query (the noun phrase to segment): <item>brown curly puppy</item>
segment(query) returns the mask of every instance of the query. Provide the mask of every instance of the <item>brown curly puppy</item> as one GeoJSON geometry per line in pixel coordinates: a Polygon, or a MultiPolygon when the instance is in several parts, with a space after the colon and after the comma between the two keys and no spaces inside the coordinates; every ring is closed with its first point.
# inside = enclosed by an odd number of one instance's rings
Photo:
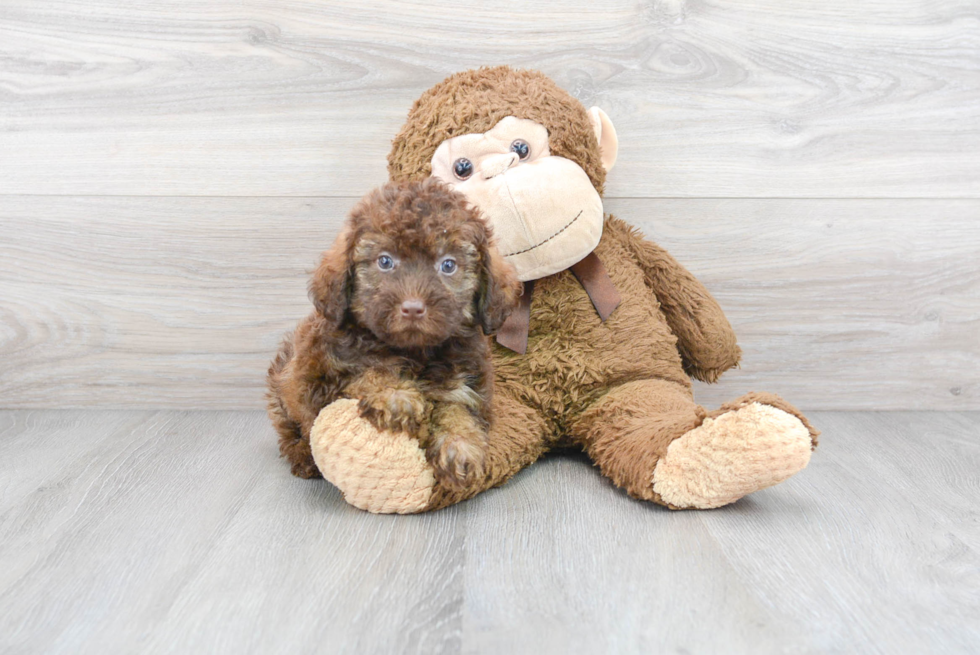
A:
{"type": "Polygon", "coordinates": [[[279,434],[280,453],[290,461],[293,475],[309,478],[320,476],[311,454],[308,434],[321,408],[341,397],[358,398],[362,415],[381,429],[404,430],[420,439],[439,479],[457,488],[484,476],[484,459],[493,376],[489,359],[490,347],[485,335],[497,330],[514,307],[522,285],[492,247],[490,228],[464,198],[433,178],[420,182],[390,183],[368,194],[352,211],[334,247],[325,254],[308,287],[315,309],[284,341],[268,372],[268,412],[279,434]]]}

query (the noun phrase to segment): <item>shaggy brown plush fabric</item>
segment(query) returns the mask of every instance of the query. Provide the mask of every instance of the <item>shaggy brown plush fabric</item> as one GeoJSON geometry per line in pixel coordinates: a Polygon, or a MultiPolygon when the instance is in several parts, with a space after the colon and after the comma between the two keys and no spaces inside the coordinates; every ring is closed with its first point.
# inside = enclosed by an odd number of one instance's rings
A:
{"type": "MultiPolygon", "coordinates": [[[[673,507],[713,507],[782,480],[805,466],[818,434],[792,405],[771,394],[749,394],[710,414],[693,400],[689,376],[710,382],[738,363],[741,354],[729,322],[706,288],[670,255],[621,220],[607,215],[596,253],[623,300],[605,321],[601,320],[584,288],[568,269],[535,281],[530,311],[527,352],[522,355],[496,345],[493,351],[495,387],[483,478],[463,489],[436,481],[425,507],[403,507],[394,511],[432,510],[465,499],[504,481],[552,447],[573,445],[585,449],[609,479],[635,497],[673,507]],[[770,475],[760,468],[760,462],[772,463],[770,475]]],[[[458,73],[424,93],[414,106],[388,157],[392,179],[425,179],[434,152],[446,138],[489,130],[507,115],[533,120],[548,129],[551,153],[577,162],[600,193],[605,179],[596,137],[585,108],[541,73],[500,67],[458,73]]],[[[343,470],[341,490],[351,498],[364,491],[356,471],[343,470]]],[[[324,422],[321,442],[342,451],[346,437],[324,422]]],[[[359,427],[355,453],[366,443],[384,443],[389,434],[371,435],[359,427]]],[[[376,477],[362,480],[367,487],[386,488],[376,477]]],[[[392,464],[387,482],[396,482],[402,473],[392,464]]]]}
{"type": "Polygon", "coordinates": [[[541,73],[529,70],[515,70],[504,66],[460,72],[451,76],[425,93],[413,104],[405,125],[395,138],[388,159],[389,176],[393,180],[423,179],[431,174],[431,158],[439,145],[446,139],[465,134],[486,132],[507,116],[532,120],[548,127],[551,153],[578,163],[588,175],[598,192],[602,195],[606,174],[599,154],[598,143],[583,105],[541,73]]]}
{"type": "MultiPolygon", "coordinates": [[[[731,328],[709,293],[665,251],[640,237],[630,226],[610,215],[597,251],[623,300],[606,322],[602,322],[584,289],[569,270],[535,282],[527,353],[522,355],[494,346],[495,396],[487,485],[497,484],[513,475],[515,462],[529,463],[552,447],[574,445],[584,448],[607,476],[635,497],[657,501],[650,482],[655,465],[672,441],[699,426],[709,413],[694,402],[687,370],[710,382],[737,363],[740,353],[731,328]]],[[[434,494],[431,507],[458,501],[472,494],[450,489],[434,494]]]]}
{"type": "Polygon", "coordinates": [[[319,476],[310,451],[310,429],[321,409],[340,397],[359,398],[361,414],[380,429],[405,431],[421,440],[439,481],[453,488],[482,479],[492,384],[487,335],[498,328],[517,300],[520,284],[492,248],[490,227],[462,197],[435,180],[421,182],[392,183],[368,195],[353,211],[335,246],[323,258],[309,285],[315,311],[285,340],[268,373],[270,415],[280,435],[280,450],[299,477],[319,476]]]}

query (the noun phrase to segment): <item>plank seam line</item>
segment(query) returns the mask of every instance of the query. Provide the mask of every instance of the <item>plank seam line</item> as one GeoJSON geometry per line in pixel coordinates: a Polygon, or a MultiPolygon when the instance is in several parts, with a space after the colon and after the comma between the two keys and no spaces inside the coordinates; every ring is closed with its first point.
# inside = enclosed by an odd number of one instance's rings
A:
{"type": "MultiPolygon", "coordinates": [[[[980,200],[979,196],[852,196],[846,197],[832,196],[605,196],[603,200],[765,200],[824,200],[847,201],[883,201],[906,200],[937,201],[973,201],[980,200]]],[[[0,199],[27,198],[140,198],[149,199],[154,198],[177,199],[302,199],[347,200],[356,201],[363,196],[345,195],[232,195],[136,194],[13,194],[0,193],[0,199]]]]}

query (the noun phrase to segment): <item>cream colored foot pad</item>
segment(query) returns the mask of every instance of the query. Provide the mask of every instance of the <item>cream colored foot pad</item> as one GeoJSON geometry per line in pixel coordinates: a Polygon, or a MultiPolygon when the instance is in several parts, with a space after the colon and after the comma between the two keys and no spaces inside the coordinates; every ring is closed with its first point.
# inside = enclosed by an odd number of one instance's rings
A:
{"type": "Polygon", "coordinates": [[[381,432],[359,415],[356,400],[341,399],[324,408],[318,416],[311,431],[311,445],[315,461],[323,476],[340,490],[349,504],[372,513],[412,513],[423,511],[428,505],[435,482],[431,469],[416,440],[403,433],[381,432]]]}
{"type": "Polygon", "coordinates": [[[669,505],[679,508],[712,508],[730,504],[749,493],[780,483],[808,465],[811,454],[811,439],[807,428],[794,416],[768,405],[752,403],[737,410],[710,419],[673,442],[655,468],[653,479],[653,490],[669,505]]]}

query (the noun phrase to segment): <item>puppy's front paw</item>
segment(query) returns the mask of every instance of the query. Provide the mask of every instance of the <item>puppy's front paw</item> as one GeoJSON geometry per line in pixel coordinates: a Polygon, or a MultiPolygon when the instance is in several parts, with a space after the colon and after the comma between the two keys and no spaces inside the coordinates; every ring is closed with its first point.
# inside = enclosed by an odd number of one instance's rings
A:
{"type": "Polygon", "coordinates": [[[445,485],[459,489],[465,488],[476,483],[485,476],[485,448],[471,439],[455,436],[447,436],[442,439],[438,447],[427,453],[428,458],[433,467],[433,472],[436,478],[445,485]]]}
{"type": "Polygon", "coordinates": [[[377,392],[366,395],[359,400],[360,415],[381,430],[405,432],[413,436],[417,436],[429,410],[424,396],[417,390],[408,388],[397,388],[377,392]]]}

